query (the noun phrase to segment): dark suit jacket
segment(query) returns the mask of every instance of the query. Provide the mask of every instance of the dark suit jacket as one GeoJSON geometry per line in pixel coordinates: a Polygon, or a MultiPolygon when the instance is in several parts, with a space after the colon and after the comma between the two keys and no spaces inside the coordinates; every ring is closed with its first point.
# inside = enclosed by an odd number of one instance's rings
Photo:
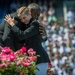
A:
{"type": "MultiPolygon", "coordinates": [[[[8,46],[15,51],[16,50],[20,49],[22,47],[23,43],[23,41],[19,41],[13,34],[9,27],[9,24],[4,20],[3,20],[0,26],[0,41],[1,39],[0,44],[1,42],[0,46],[8,46]]],[[[17,27],[19,27],[22,31],[24,27],[24,25],[19,19],[17,16],[17,13],[14,13],[10,15],[14,17],[15,17],[15,22],[17,27]],[[19,24],[18,25],[18,23],[19,23],[19,24]]]]}
{"type": "Polygon", "coordinates": [[[4,46],[3,40],[4,42],[7,38],[10,31],[11,30],[7,27],[9,26],[7,22],[6,22],[4,19],[0,25],[0,46],[4,46]]]}
{"type": "Polygon", "coordinates": [[[26,45],[27,49],[32,48],[35,50],[38,55],[40,55],[40,57],[38,57],[37,64],[47,62],[49,62],[49,58],[46,52],[42,46],[41,44],[42,40],[41,35],[39,33],[39,23],[36,21],[32,19],[31,18],[30,22],[26,27],[25,31],[21,31],[15,24],[12,28],[11,26],[11,29],[15,36],[21,40],[25,40],[25,44],[26,42],[25,47],[26,45]]]}
{"type": "MultiPolygon", "coordinates": [[[[0,25],[0,35],[2,35],[2,40],[4,41],[7,37],[10,32],[10,30],[8,26],[9,26],[7,22],[6,22],[4,19],[0,25]]],[[[17,13],[13,13],[13,14],[10,15],[16,17],[17,17],[17,13]]]]}

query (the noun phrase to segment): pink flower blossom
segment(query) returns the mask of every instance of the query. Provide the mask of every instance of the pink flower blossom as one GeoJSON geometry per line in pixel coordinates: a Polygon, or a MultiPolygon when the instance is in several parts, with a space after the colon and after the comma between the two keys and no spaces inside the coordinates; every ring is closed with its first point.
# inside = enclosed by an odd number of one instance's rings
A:
{"type": "Polygon", "coordinates": [[[7,55],[5,54],[1,54],[0,57],[2,61],[3,62],[7,60],[7,55]]]}
{"type": "Polygon", "coordinates": [[[18,66],[22,64],[20,63],[23,61],[20,60],[16,62],[17,67],[18,66]]]}
{"type": "Polygon", "coordinates": [[[48,66],[51,66],[53,64],[49,63],[48,62],[48,66]]]}
{"type": "Polygon", "coordinates": [[[19,51],[21,52],[19,53],[26,53],[26,47],[23,46],[19,51]]]}
{"type": "Polygon", "coordinates": [[[3,66],[3,64],[0,64],[0,68],[4,67],[3,66]]]}
{"type": "Polygon", "coordinates": [[[32,56],[36,54],[36,53],[31,47],[28,51],[28,54],[32,56]]]}
{"type": "Polygon", "coordinates": [[[10,66],[9,65],[9,63],[4,63],[3,65],[6,67],[10,66]]]}
{"type": "Polygon", "coordinates": [[[30,60],[26,60],[22,62],[25,67],[28,67],[30,64],[30,60]]]}
{"type": "Polygon", "coordinates": [[[23,64],[26,68],[27,67],[31,64],[28,62],[23,62],[23,64]]]}
{"type": "Polygon", "coordinates": [[[16,57],[17,56],[13,53],[12,52],[9,56],[8,54],[8,59],[9,61],[13,61],[16,57]]]}
{"type": "Polygon", "coordinates": [[[21,49],[26,52],[26,47],[24,45],[21,49]]]}
{"type": "Polygon", "coordinates": [[[52,70],[50,70],[50,72],[55,72],[52,70]]]}
{"type": "Polygon", "coordinates": [[[27,58],[31,61],[35,61],[36,60],[36,56],[31,56],[27,58]]]}
{"type": "Polygon", "coordinates": [[[10,54],[11,53],[11,49],[8,47],[4,47],[2,50],[2,52],[6,54],[10,54]]]}

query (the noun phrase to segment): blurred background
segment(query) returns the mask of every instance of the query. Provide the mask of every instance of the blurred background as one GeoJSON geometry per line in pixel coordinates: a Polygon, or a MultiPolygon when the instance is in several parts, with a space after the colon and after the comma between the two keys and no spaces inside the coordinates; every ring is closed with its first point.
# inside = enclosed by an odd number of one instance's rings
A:
{"type": "Polygon", "coordinates": [[[9,14],[14,12],[20,7],[25,5],[25,6],[29,5],[29,4],[34,2],[38,4],[40,6],[41,12],[39,17],[39,21],[42,22],[44,27],[45,27],[47,35],[48,40],[42,43],[42,44],[44,48],[47,52],[51,61],[52,65],[53,65],[54,75],[75,75],[75,0],[0,0],[0,24],[4,18],[6,14],[9,14]]]}

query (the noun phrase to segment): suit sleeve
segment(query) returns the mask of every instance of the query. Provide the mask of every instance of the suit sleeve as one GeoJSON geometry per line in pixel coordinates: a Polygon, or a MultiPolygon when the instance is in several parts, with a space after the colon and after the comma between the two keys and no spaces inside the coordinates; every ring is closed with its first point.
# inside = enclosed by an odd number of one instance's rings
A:
{"type": "MultiPolygon", "coordinates": [[[[4,30],[5,26],[5,25],[7,22],[3,19],[2,23],[0,25],[0,31],[4,30]]],[[[12,16],[17,17],[17,13],[13,13],[13,14],[10,15],[12,16]]]]}
{"type": "Polygon", "coordinates": [[[4,30],[5,24],[6,23],[4,19],[0,25],[0,31],[4,30]]]}
{"type": "Polygon", "coordinates": [[[21,40],[23,40],[31,37],[35,35],[35,37],[38,33],[39,35],[39,27],[38,23],[34,22],[34,23],[31,24],[33,25],[29,25],[31,26],[24,31],[21,31],[15,24],[11,29],[16,37],[20,39],[21,40]]]}

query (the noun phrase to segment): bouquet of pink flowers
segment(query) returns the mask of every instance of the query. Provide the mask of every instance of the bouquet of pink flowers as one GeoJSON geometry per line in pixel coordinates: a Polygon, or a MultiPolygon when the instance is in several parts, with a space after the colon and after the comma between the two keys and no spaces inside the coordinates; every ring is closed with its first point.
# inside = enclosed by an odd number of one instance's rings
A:
{"type": "Polygon", "coordinates": [[[5,48],[0,47],[0,75],[35,75],[35,73],[34,73],[37,68],[36,69],[36,64],[37,56],[35,51],[31,48],[29,50],[25,49],[27,48],[23,46],[21,49],[15,52],[14,52],[8,47],[3,47],[5,48]]]}

